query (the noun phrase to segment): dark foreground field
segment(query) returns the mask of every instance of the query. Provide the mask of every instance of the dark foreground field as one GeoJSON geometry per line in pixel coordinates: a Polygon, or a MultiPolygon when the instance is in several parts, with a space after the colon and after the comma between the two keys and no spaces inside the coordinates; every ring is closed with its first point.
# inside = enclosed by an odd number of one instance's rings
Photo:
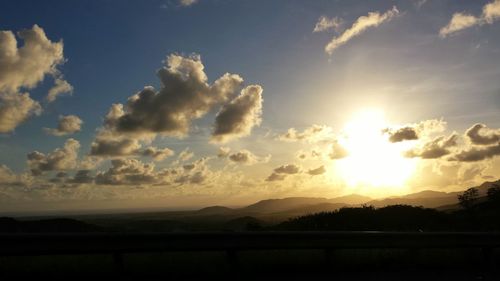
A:
{"type": "Polygon", "coordinates": [[[201,280],[213,279],[236,280],[299,280],[303,279],[362,280],[499,280],[500,254],[500,234],[490,233],[422,233],[398,232],[250,232],[230,233],[214,232],[207,233],[129,234],[55,234],[3,235],[0,239],[0,275],[4,280],[26,277],[49,277],[53,279],[85,279],[101,277],[116,279],[201,280]]]}
{"type": "MultiPolygon", "coordinates": [[[[114,279],[201,280],[404,280],[500,280],[500,189],[496,188],[485,197],[472,200],[461,208],[447,211],[406,205],[395,205],[377,208],[372,206],[346,207],[288,218],[279,210],[298,203],[303,204],[304,199],[269,200],[254,204],[260,208],[243,208],[244,211],[218,207],[186,212],[151,213],[87,216],[68,218],[0,218],[0,280],[48,277],[52,279],[89,279],[103,277],[114,279]],[[282,219],[277,220],[277,209],[282,219]]],[[[300,210],[312,210],[308,207],[300,210]]]]}

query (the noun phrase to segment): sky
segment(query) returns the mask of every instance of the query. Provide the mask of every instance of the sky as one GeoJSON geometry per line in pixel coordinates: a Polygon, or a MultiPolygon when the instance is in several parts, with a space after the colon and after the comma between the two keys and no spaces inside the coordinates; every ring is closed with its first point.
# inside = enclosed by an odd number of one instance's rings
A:
{"type": "Polygon", "coordinates": [[[500,165],[500,1],[419,0],[389,1],[210,0],[104,1],[39,1],[18,0],[0,2],[0,212],[168,208],[192,208],[213,205],[239,206],[263,199],[297,196],[334,197],[356,193],[376,198],[401,195],[424,190],[455,191],[499,178],[500,165]]]}

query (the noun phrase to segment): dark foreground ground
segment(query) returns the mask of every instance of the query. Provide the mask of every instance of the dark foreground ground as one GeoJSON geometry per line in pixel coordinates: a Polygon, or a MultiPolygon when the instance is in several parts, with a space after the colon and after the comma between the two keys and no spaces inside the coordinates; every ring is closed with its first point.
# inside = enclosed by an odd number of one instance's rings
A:
{"type": "Polygon", "coordinates": [[[0,257],[0,279],[5,280],[18,280],[22,278],[49,278],[53,280],[79,280],[104,277],[112,279],[163,280],[314,280],[500,280],[498,259],[499,251],[495,252],[495,263],[488,266],[482,261],[482,253],[477,250],[423,250],[416,261],[406,250],[347,250],[337,251],[329,261],[325,260],[325,252],[317,250],[274,250],[272,251],[251,251],[238,253],[238,264],[228,262],[226,252],[168,253],[142,254],[128,254],[123,257],[123,268],[117,268],[111,255],[107,255],[16,257],[0,257]]]}
{"type": "MultiPolygon", "coordinates": [[[[98,239],[77,238],[81,245],[71,245],[62,241],[71,241],[72,237],[50,236],[50,240],[23,239],[15,248],[5,242],[19,243],[16,235],[14,240],[5,235],[0,243],[3,255],[0,259],[0,280],[40,279],[59,280],[87,280],[91,279],[132,280],[500,280],[500,249],[496,246],[485,252],[484,245],[497,245],[497,236],[485,235],[486,244],[481,241],[471,241],[474,247],[436,248],[423,248],[437,242],[448,243],[445,239],[459,239],[462,235],[451,234],[439,235],[392,233],[331,233],[326,236],[322,233],[279,233],[275,235],[247,234],[213,234],[195,235],[187,240],[183,234],[161,236],[151,235],[126,237],[114,236],[107,244],[98,239]],[[332,247],[340,242],[345,243],[372,245],[374,247],[355,249],[332,248],[312,249],[267,249],[285,245],[311,247],[321,246],[332,247]],[[122,248],[122,253],[118,255],[109,253],[91,254],[86,253],[72,254],[75,249],[93,251],[94,244],[112,252],[122,248]],[[9,249],[39,249],[37,253],[19,251],[25,256],[7,256],[9,249]],[[150,251],[153,244],[161,248],[157,253],[133,252],[138,245],[150,251]],[[403,245],[413,245],[413,247],[383,249],[379,247],[391,244],[396,247],[403,245]],[[67,247],[69,253],[54,255],[53,252],[67,247]],[[185,251],[171,250],[181,246],[185,251]],[[410,236],[417,238],[406,241],[410,236]],[[414,248],[417,244],[423,247],[414,248]],[[211,246],[210,241],[217,245],[211,246]]],[[[469,244],[458,241],[448,245],[469,244]]]]}

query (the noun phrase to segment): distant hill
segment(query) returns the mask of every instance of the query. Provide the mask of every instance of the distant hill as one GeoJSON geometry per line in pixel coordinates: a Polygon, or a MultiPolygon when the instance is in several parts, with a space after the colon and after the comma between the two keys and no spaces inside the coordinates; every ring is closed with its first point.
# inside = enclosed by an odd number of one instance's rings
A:
{"type": "Polygon", "coordinates": [[[243,211],[259,213],[267,213],[282,212],[287,210],[301,207],[311,205],[322,203],[328,203],[329,199],[325,198],[296,197],[289,197],[291,198],[275,199],[269,199],[260,201],[256,203],[240,209],[240,211],[243,211]]]}
{"type": "MultiPolygon", "coordinates": [[[[425,208],[433,208],[442,209],[445,205],[447,210],[454,206],[458,207],[458,195],[463,192],[442,192],[429,190],[425,190],[420,192],[409,194],[403,196],[395,197],[391,197],[379,200],[375,200],[369,201],[364,204],[369,205],[376,207],[385,207],[385,206],[401,204],[404,205],[421,206],[425,208]]],[[[485,182],[480,185],[475,187],[479,190],[479,195],[482,197],[486,196],[487,190],[495,184],[500,184],[500,180],[490,182],[485,182]]]]}
{"type": "Polygon", "coordinates": [[[328,200],[329,203],[341,203],[351,205],[359,205],[367,202],[373,199],[371,197],[355,194],[350,194],[352,195],[348,195],[334,198],[328,200]]]}
{"type": "Polygon", "coordinates": [[[227,214],[233,212],[234,210],[230,208],[222,206],[213,206],[209,207],[203,208],[194,212],[193,213],[193,214],[200,215],[208,215],[223,214],[227,214]]]}
{"type": "Polygon", "coordinates": [[[93,232],[101,232],[103,229],[94,225],[72,219],[61,218],[55,219],[51,219],[28,221],[19,221],[15,219],[3,217],[4,218],[0,218],[0,233],[70,233],[93,232]]]}
{"type": "MultiPolygon", "coordinates": [[[[55,232],[74,231],[78,232],[87,231],[97,231],[101,228],[113,231],[150,231],[154,232],[169,231],[225,230],[241,230],[249,227],[266,226],[283,222],[290,219],[318,213],[333,212],[343,208],[348,208],[364,206],[372,206],[376,208],[382,208],[386,206],[398,205],[421,206],[425,208],[433,208],[440,211],[452,212],[460,209],[457,196],[463,192],[444,192],[429,190],[419,192],[396,197],[392,197],[376,200],[369,197],[354,194],[333,198],[311,197],[294,197],[262,200],[250,205],[239,208],[230,208],[223,206],[211,206],[197,210],[183,211],[161,211],[134,213],[100,214],[74,216],[68,216],[69,220],[54,218],[20,218],[16,220],[6,219],[0,220],[0,231],[40,231],[51,231],[55,232]]],[[[488,189],[494,184],[500,184],[500,180],[493,182],[486,182],[476,187],[479,191],[480,196],[485,197],[488,189]]],[[[482,202],[484,198],[478,201],[482,202]]]]}

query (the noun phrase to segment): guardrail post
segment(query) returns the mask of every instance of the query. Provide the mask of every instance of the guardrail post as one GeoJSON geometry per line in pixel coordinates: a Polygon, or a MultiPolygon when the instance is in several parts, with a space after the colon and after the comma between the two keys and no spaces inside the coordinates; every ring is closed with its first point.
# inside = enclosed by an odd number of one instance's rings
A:
{"type": "Polygon", "coordinates": [[[230,269],[230,271],[233,276],[232,275],[233,280],[238,280],[238,276],[239,272],[238,273],[239,267],[239,262],[238,258],[237,251],[232,249],[228,249],[226,252],[226,256],[230,269]]]}
{"type": "Polygon", "coordinates": [[[418,269],[419,257],[420,253],[420,249],[415,247],[413,247],[408,249],[409,258],[410,268],[415,270],[418,269]]]}
{"type": "Polygon", "coordinates": [[[114,252],[113,255],[113,259],[114,263],[115,271],[118,275],[122,275],[124,273],[124,269],[123,254],[120,252],[114,252]]]}
{"type": "Polygon", "coordinates": [[[326,248],[325,250],[324,248],[325,262],[325,267],[327,268],[332,267],[332,263],[334,262],[334,250],[330,248],[326,248]]]}
{"type": "Polygon", "coordinates": [[[493,268],[494,268],[492,256],[492,249],[488,247],[483,247],[485,248],[482,248],[483,259],[484,259],[483,263],[485,267],[486,270],[490,270],[493,268]]]}

